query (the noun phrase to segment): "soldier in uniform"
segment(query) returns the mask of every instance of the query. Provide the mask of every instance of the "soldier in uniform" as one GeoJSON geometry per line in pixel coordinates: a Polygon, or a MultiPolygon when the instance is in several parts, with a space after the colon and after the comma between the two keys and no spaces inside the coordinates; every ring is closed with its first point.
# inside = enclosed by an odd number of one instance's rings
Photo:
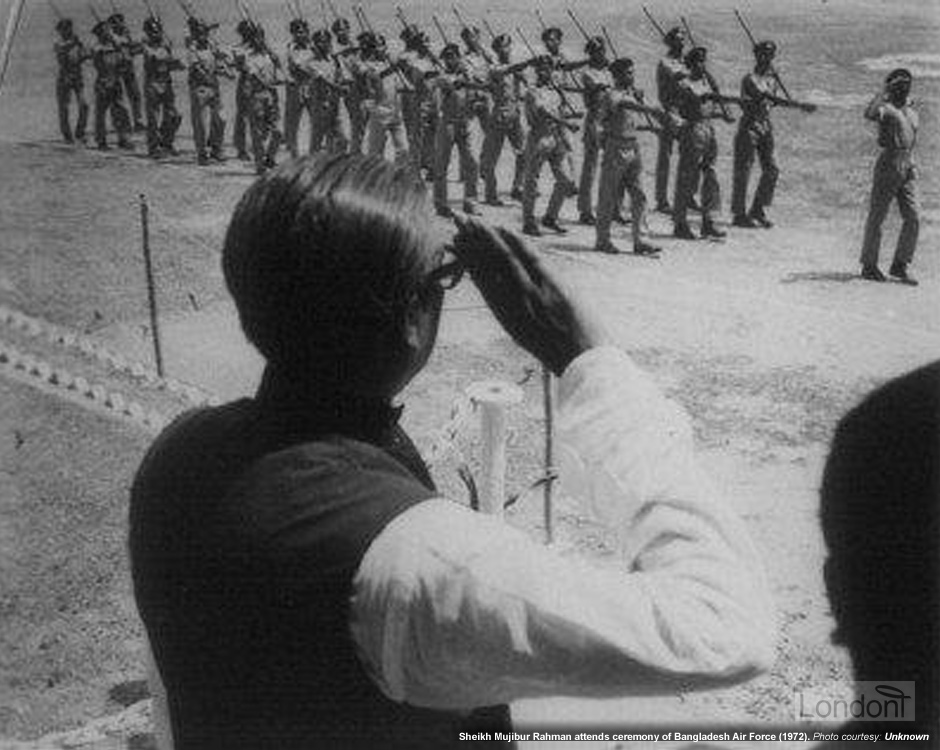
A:
{"type": "Polygon", "coordinates": [[[301,17],[290,20],[289,29],[292,38],[287,47],[286,60],[288,74],[285,89],[284,138],[287,149],[293,158],[298,156],[298,134],[301,120],[304,112],[308,114],[308,121],[311,127],[314,119],[314,106],[312,80],[313,75],[312,64],[317,55],[311,45],[309,24],[301,17]]]}
{"type": "Polygon", "coordinates": [[[249,48],[241,63],[245,71],[248,96],[248,116],[256,173],[260,175],[275,166],[275,156],[283,138],[279,128],[280,110],[277,86],[284,83],[280,69],[280,62],[267,46],[263,28],[256,25],[253,33],[249,38],[249,48]]]}
{"type": "Polygon", "coordinates": [[[578,196],[579,223],[586,225],[594,225],[595,219],[593,208],[593,187],[600,147],[597,120],[601,97],[612,85],[612,78],[608,66],[604,38],[595,36],[587,40],[584,50],[588,57],[588,63],[581,71],[581,89],[586,113],[583,129],[583,153],[578,196]]]}
{"type": "Polygon", "coordinates": [[[90,54],[75,33],[72,19],[62,18],[55,25],[60,38],[54,44],[54,50],[58,66],[56,85],[56,97],[60,130],[65,143],[72,143],[76,140],[84,144],[89,108],[84,92],[83,62],[88,59],[90,54]],[[77,108],[77,119],[73,133],[71,125],[70,102],[74,95],[77,108]]]}
{"type": "Polygon", "coordinates": [[[634,121],[634,112],[644,112],[664,119],[665,113],[661,110],[644,105],[634,87],[634,64],[630,58],[619,58],[610,65],[613,87],[600,92],[596,115],[599,141],[603,152],[601,167],[596,230],[596,250],[609,253],[618,253],[619,249],[610,240],[610,228],[625,191],[629,193],[631,201],[633,252],[639,255],[657,256],[661,249],[644,242],[640,233],[645,223],[646,196],[642,186],[642,163],[637,138],[638,129],[634,121]]]}
{"type": "Polygon", "coordinates": [[[165,155],[176,155],[174,139],[182,119],[176,107],[172,76],[173,71],[185,69],[185,64],[174,56],[171,48],[165,37],[161,21],[152,15],[144,21],[143,27],[146,37],[143,47],[144,92],[147,133],[148,154],[155,158],[165,155]]]}
{"type": "Polygon", "coordinates": [[[141,132],[145,130],[141,109],[142,100],[134,65],[134,57],[142,52],[142,45],[132,39],[123,14],[118,11],[109,17],[108,22],[114,42],[123,53],[119,66],[119,77],[128,101],[133,119],[133,126],[135,131],[141,132]]]}
{"type": "Polygon", "coordinates": [[[349,149],[351,140],[350,121],[342,100],[351,82],[343,77],[343,69],[333,52],[330,32],[326,28],[316,30],[312,37],[315,56],[310,65],[312,76],[312,96],[314,104],[310,148],[311,153],[324,148],[333,153],[344,153],[349,149]]]}
{"type": "Polygon", "coordinates": [[[865,117],[879,125],[878,145],[883,149],[875,164],[869,208],[861,254],[862,278],[873,281],[886,281],[878,266],[878,259],[882,237],[882,226],[892,202],[897,201],[902,220],[902,224],[889,274],[905,284],[916,285],[917,281],[908,273],[907,268],[915,253],[920,224],[913,151],[917,137],[919,118],[909,99],[912,82],[912,73],[902,67],[888,73],[883,91],[874,97],[865,110],[865,117]]]}
{"type": "Polygon", "coordinates": [[[810,112],[815,109],[814,105],[795,103],[780,95],[777,80],[772,73],[772,62],[776,54],[776,44],[771,41],[763,41],[754,46],[755,69],[741,80],[741,102],[742,114],[734,142],[734,156],[732,202],[733,224],[738,227],[749,228],[761,227],[768,228],[774,226],[764,211],[772,202],[779,172],[774,155],[774,137],[770,113],[772,106],[793,106],[810,112]],[[761,167],[761,176],[749,212],[746,208],[747,185],[756,153],[761,167]]]}
{"type": "Polygon", "coordinates": [[[493,104],[489,127],[485,135],[480,160],[485,192],[485,202],[490,206],[504,206],[498,195],[496,168],[504,143],[508,140],[515,157],[514,175],[510,195],[514,200],[521,200],[525,168],[525,136],[522,119],[524,82],[523,71],[534,61],[528,60],[515,63],[511,61],[512,38],[506,33],[493,38],[492,47],[497,59],[489,69],[489,89],[491,93],[493,104]]]}
{"type": "Polygon", "coordinates": [[[366,31],[359,34],[357,38],[360,48],[359,59],[352,64],[353,76],[356,80],[362,93],[362,109],[367,114],[365,151],[369,155],[384,156],[386,143],[391,140],[395,163],[406,163],[409,159],[408,143],[403,124],[399,89],[403,75],[397,62],[390,59],[384,47],[384,40],[374,33],[366,31]]]}
{"type": "Polygon", "coordinates": [[[684,58],[690,74],[679,82],[677,101],[678,112],[684,122],[680,131],[679,164],[673,214],[674,236],[683,239],[696,239],[686,219],[701,179],[701,237],[722,238],[727,234],[715,225],[715,216],[720,209],[720,189],[715,168],[717,156],[717,141],[711,120],[722,116],[728,121],[733,121],[718,104],[734,99],[715,94],[708,79],[705,64],[707,53],[704,47],[694,47],[684,58]]]}
{"type": "Polygon", "coordinates": [[[92,50],[92,60],[96,71],[95,90],[95,135],[97,147],[101,150],[108,150],[106,123],[106,116],[110,113],[112,124],[118,136],[118,146],[123,149],[133,150],[133,145],[129,139],[130,123],[128,113],[122,102],[120,68],[124,55],[122,49],[113,41],[109,23],[100,20],[91,30],[98,40],[92,50]]]}
{"type": "Polygon", "coordinates": [[[668,200],[668,187],[672,150],[677,140],[678,94],[679,82],[688,75],[688,71],[683,61],[684,35],[681,28],[675,26],[665,34],[664,41],[667,46],[667,54],[658,63],[656,74],[657,89],[660,107],[672,116],[664,121],[662,129],[659,134],[659,147],[656,168],[655,198],[657,211],[671,213],[671,207],[668,200]]]}
{"type": "MultiPolygon", "coordinates": [[[[236,81],[235,106],[235,115],[233,127],[233,145],[236,150],[238,158],[243,161],[251,161],[252,157],[247,146],[248,120],[248,93],[243,66],[238,65],[238,73],[236,81]]],[[[248,20],[243,18],[236,26],[236,30],[241,40],[234,52],[234,57],[237,62],[247,54],[249,46],[249,38],[253,32],[253,24],[248,20]]]]}
{"type": "Polygon", "coordinates": [[[493,61],[481,41],[481,32],[479,28],[474,26],[463,26],[459,32],[465,48],[462,53],[462,65],[468,79],[472,84],[469,97],[469,118],[477,122],[480,135],[480,144],[484,140],[490,128],[490,122],[492,107],[492,102],[489,92],[489,68],[493,61]]]}
{"type": "Polygon", "coordinates": [[[211,160],[219,162],[225,161],[223,143],[225,123],[221,115],[222,104],[220,92],[219,76],[234,77],[230,69],[231,60],[211,41],[209,25],[194,17],[189,17],[188,22],[190,33],[188,48],[188,78],[192,127],[198,165],[206,165],[211,160]]]}
{"type": "Polygon", "coordinates": [[[565,229],[558,224],[558,215],[565,199],[577,194],[577,187],[572,176],[571,149],[568,131],[578,131],[578,124],[569,119],[570,112],[562,93],[554,84],[555,62],[550,56],[536,58],[535,65],[535,86],[526,92],[526,111],[529,127],[526,143],[526,157],[522,208],[524,233],[533,236],[540,236],[541,232],[535,220],[535,206],[539,179],[543,164],[548,161],[555,180],[554,187],[546,211],[541,220],[541,225],[559,233],[566,233],[565,229]]]}
{"type": "Polygon", "coordinates": [[[478,213],[475,205],[478,194],[478,165],[471,149],[469,127],[473,90],[462,66],[460,49],[456,44],[447,43],[440,54],[444,69],[434,80],[432,85],[438,114],[438,120],[435,135],[434,202],[438,215],[449,218],[454,214],[448,205],[448,176],[451,153],[456,144],[458,156],[463,166],[461,171],[464,190],[463,210],[470,214],[478,213]]]}
{"type": "Polygon", "coordinates": [[[350,79],[352,83],[346,89],[343,99],[349,117],[351,138],[350,151],[354,153],[361,153],[365,134],[366,122],[366,114],[363,108],[363,92],[361,88],[361,82],[355,74],[355,68],[361,56],[361,49],[352,43],[349,20],[339,17],[332,22],[331,29],[337,46],[336,55],[339,63],[343,69],[343,78],[350,79]]]}
{"type": "Polygon", "coordinates": [[[436,116],[432,81],[439,73],[440,64],[431,50],[429,37],[415,25],[409,24],[401,31],[401,38],[405,46],[405,51],[398,60],[411,88],[401,93],[402,113],[413,163],[416,171],[426,170],[428,176],[433,175],[435,122],[436,116]]]}

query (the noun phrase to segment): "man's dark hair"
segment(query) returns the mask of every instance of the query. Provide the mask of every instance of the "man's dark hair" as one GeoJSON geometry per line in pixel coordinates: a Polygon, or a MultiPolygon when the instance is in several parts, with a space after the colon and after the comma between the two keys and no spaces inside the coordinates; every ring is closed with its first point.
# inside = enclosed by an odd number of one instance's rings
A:
{"type": "Polygon", "coordinates": [[[284,369],[306,373],[337,385],[370,378],[381,379],[383,365],[394,367],[406,310],[422,292],[423,282],[436,259],[428,223],[429,212],[425,187],[411,170],[374,157],[347,154],[311,156],[285,163],[251,186],[235,209],[226,237],[222,262],[227,286],[235,300],[245,334],[271,364],[284,369]]]}
{"type": "Polygon", "coordinates": [[[940,506],[940,361],[892,381],[871,394],[839,423],[825,469],[821,491],[821,521],[828,552],[825,575],[832,610],[837,623],[836,640],[846,645],[852,655],[856,680],[915,680],[917,720],[936,724],[940,716],[940,506]]]}

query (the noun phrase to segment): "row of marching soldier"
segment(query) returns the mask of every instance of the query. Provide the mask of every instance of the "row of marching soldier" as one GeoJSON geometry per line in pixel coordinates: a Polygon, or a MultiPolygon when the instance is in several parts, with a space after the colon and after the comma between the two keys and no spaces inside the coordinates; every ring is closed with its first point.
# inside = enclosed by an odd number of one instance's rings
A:
{"type": "Polygon", "coordinates": [[[591,37],[572,10],[567,12],[584,38],[584,58],[572,60],[562,52],[562,29],[541,22],[541,50],[536,50],[520,28],[514,29],[527,54],[513,56],[513,35],[495,32],[484,19],[491,43],[484,44],[480,28],[466,22],[456,7],[460,43],[450,37],[437,15],[432,20],[443,45],[435,53],[429,35],[397,10],[403,52],[393,54],[358,6],[355,11],[362,32],[353,38],[349,21],[338,15],[313,29],[295,5],[286,53],[278,56],[267,43],[264,28],[245,11],[236,28],[241,43],[230,49],[214,41],[214,28],[181,2],[187,16],[186,58],[176,58],[156,12],[144,20],[145,41],[134,42],[120,12],[93,26],[97,42],[87,53],[67,18],[58,21],[59,103],[63,138],[83,140],[88,108],[81,89],[81,63],[90,58],[95,65],[95,136],[98,148],[108,148],[105,119],[109,112],[121,148],[130,148],[131,119],[122,102],[122,89],[130,102],[134,128],[141,131],[140,96],[134,73],[134,56],[143,56],[147,151],[156,158],[175,153],[174,138],[181,119],[175,105],[172,73],[188,69],[192,129],[198,164],[225,160],[220,77],[237,79],[233,143],[239,158],[253,162],[259,175],[272,167],[282,143],[289,153],[350,150],[385,156],[390,143],[392,159],[410,164],[432,183],[438,214],[451,216],[448,177],[454,149],[458,152],[463,212],[476,214],[481,180],[486,205],[504,206],[497,182],[497,165],[508,144],[514,160],[510,198],[522,204],[522,231],[529,235],[567,232],[559,217],[565,200],[577,196],[578,223],[596,227],[596,249],[612,253],[621,252],[611,239],[611,223],[631,224],[634,253],[656,258],[661,250],[644,240],[646,207],[639,133],[656,133],[655,210],[672,216],[673,236],[685,240],[725,237],[717,221],[722,198],[715,166],[719,147],[713,121],[738,122],[733,147],[732,226],[745,229],[768,228],[778,175],[770,110],[778,105],[812,113],[816,106],[792,99],[773,67],[777,44],[753,39],[742,17],[738,17],[753,42],[754,67],[741,81],[740,96],[725,96],[707,66],[707,49],[691,43],[689,25],[665,30],[647,13],[667,48],[656,69],[658,106],[650,105],[635,84],[634,61],[615,54],[609,34],[591,37]],[[555,182],[541,216],[536,210],[539,178],[547,162],[555,182]],[[580,131],[583,143],[581,169],[575,178],[572,136],[580,131]],[[72,93],[78,101],[78,122],[71,131],[67,102],[72,93]],[[761,174],[749,202],[748,188],[755,159],[761,174]],[[309,144],[303,149],[298,142],[304,117],[308,120],[309,144]],[[669,184],[676,150],[673,201],[669,202],[669,184]],[[630,218],[622,214],[624,194],[630,197],[630,218]],[[700,215],[697,234],[689,219],[691,211],[700,215]]]}

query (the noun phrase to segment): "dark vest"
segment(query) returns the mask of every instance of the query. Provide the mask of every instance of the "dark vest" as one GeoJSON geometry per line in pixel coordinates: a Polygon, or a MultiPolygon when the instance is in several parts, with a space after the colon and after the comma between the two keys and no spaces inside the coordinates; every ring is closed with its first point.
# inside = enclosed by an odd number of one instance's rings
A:
{"type": "Polygon", "coordinates": [[[153,446],[137,475],[132,492],[130,542],[135,594],[168,694],[176,750],[342,748],[470,748],[474,744],[459,741],[459,732],[510,730],[508,707],[501,706],[464,715],[418,708],[390,701],[376,688],[359,662],[349,628],[349,602],[353,577],[371,541],[397,514],[436,495],[424,463],[388,408],[336,409],[336,403],[281,406],[288,401],[266,397],[264,385],[260,397],[193,413],[171,426],[153,446]]]}

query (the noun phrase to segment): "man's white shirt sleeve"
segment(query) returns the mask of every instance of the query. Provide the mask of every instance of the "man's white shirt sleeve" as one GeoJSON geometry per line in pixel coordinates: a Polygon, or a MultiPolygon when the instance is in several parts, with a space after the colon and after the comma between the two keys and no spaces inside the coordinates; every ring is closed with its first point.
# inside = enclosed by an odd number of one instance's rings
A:
{"type": "Polygon", "coordinates": [[[773,659],[774,626],[769,594],[748,534],[695,461],[688,417],[620,350],[605,346],[585,353],[569,366],[559,383],[558,436],[567,460],[561,471],[580,493],[587,513],[618,531],[623,545],[618,567],[562,555],[502,521],[441,498],[421,503],[395,518],[372,542],[355,576],[350,627],[364,665],[382,691],[391,699],[434,708],[462,709],[545,695],[608,697],[673,691],[678,681],[738,681],[770,666],[773,659]]]}

